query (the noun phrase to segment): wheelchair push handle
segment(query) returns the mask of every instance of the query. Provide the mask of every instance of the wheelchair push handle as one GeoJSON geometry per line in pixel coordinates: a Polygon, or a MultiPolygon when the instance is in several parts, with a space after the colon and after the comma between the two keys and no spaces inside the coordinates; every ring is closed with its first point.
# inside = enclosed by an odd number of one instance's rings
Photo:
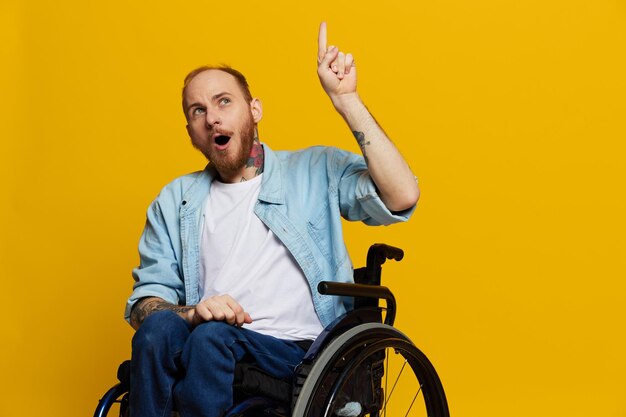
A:
{"type": "Polygon", "coordinates": [[[377,243],[370,246],[367,256],[367,262],[365,267],[355,271],[355,282],[359,283],[379,286],[381,282],[382,266],[388,258],[397,261],[403,260],[404,252],[402,249],[381,243],[377,243]]]}
{"type": "Polygon", "coordinates": [[[377,243],[370,246],[367,257],[367,267],[382,266],[388,258],[397,261],[401,261],[404,256],[404,252],[402,249],[381,243],[377,243]]]}
{"type": "Polygon", "coordinates": [[[318,284],[318,292],[323,295],[330,295],[354,297],[354,308],[372,307],[377,308],[379,299],[386,299],[386,309],[385,324],[393,325],[395,319],[396,309],[396,305],[395,298],[391,291],[386,287],[381,286],[382,265],[389,259],[398,261],[402,260],[404,253],[402,249],[381,243],[377,243],[370,246],[367,256],[367,262],[365,267],[354,270],[354,279],[355,283],[343,283],[323,281],[318,284]]]}

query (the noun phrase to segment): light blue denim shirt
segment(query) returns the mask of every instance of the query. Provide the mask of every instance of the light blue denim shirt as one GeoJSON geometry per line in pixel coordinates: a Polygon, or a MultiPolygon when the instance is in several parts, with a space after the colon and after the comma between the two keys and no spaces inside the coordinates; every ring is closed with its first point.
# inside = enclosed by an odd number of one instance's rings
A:
{"type": "MultiPolygon", "coordinates": [[[[385,225],[407,220],[415,208],[398,213],[389,211],[379,197],[362,156],[331,147],[315,147],[293,152],[286,151],[274,152],[264,144],[265,158],[261,189],[254,211],[263,223],[281,240],[304,272],[310,287],[316,311],[324,327],[347,310],[341,297],[319,295],[317,284],[324,279],[350,283],[353,279],[352,265],[343,238],[341,217],[354,221],[362,221],[369,225],[385,225]]],[[[148,209],[147,220],[139,245],[140,265],[132,271],[135,282],[132,293],[126,305],[125,318],[129,321],[131,309],[135,302],[144,297],[155,296],[174,304],[193,305],[199,302],[200,258],[200,239],[205,203],[210,193],[211,184],[218,174],[210,163],[206,169],[178,178],[166,186],[148,209]]]]}

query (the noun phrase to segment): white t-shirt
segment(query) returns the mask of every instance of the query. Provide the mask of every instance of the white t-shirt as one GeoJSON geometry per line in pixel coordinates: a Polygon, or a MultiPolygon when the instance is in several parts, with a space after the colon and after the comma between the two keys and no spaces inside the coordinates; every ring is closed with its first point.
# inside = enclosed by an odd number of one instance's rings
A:
{"type": "Polygon", "coordinates": [[[243,327],[262,333],[286,340],[315,339],[323,328],[314,308],[309,285],[302,271],[287,249],[253,212],[260,190],[262,174],[248,181],[230,184],[214,181],[206,205],[201,237],[200,272],[200,293],[205,299],[214,295],[229,294],[251,315],[253,322],[243,327]]]}

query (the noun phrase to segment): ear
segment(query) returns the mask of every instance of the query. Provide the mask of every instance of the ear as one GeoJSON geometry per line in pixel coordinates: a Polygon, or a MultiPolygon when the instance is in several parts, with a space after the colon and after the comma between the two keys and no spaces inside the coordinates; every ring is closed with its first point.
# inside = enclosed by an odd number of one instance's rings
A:
{"type": "Polygon", "coordinates": [[[262,105],[261,101],[257,98],[254,98],[250,103],[251,115],[252,113],[254,123],[258,123],[262,118],[263,111],[262,110],[262,105]]]}
{"type": "Polygon", "coordinates": [[[191,133],[189,124],[185,124],[187,125],[185,126],[188,134],[191,138],[191,133]]]}

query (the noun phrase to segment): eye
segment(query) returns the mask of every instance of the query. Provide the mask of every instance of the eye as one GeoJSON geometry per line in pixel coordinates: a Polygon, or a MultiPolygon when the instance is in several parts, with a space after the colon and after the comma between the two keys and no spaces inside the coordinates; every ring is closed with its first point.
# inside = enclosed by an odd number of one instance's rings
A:
{"type": "Polygon", "coordinates": [[[205,111],[205,109],[201,107],[197,107],[193,108],[191,113],[192,113],[193,116],[200,115],[204,113],[205,111]]]}
{"type": "Polygon", "coordinates": [[[231,99],[227,97],[224,97],[220,99],[219,102],[222,105],[226,105],[230,103],[231,101],[231,99]]]}

